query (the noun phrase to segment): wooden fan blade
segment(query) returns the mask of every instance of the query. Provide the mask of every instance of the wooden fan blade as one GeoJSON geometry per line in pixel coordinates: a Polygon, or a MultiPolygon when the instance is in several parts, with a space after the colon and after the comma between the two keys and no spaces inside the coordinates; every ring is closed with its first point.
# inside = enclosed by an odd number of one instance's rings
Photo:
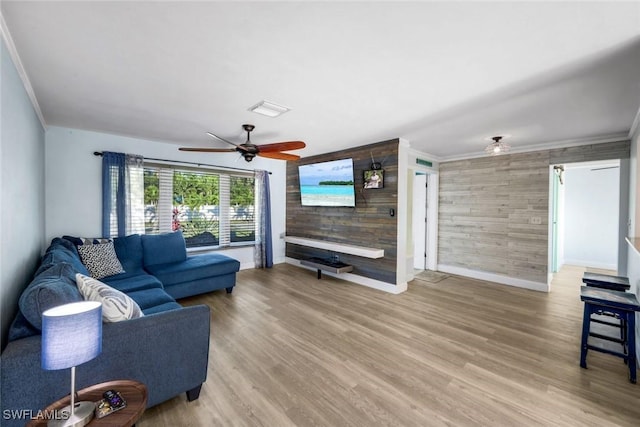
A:
{"type": "Polygon", "coordinates": [[[185,147],[181,147],[180,146],[179,151],[200,152],[233,152],[237,151],[236,148],[201,148],[185,147]]]}
{"type": "Polygon", "coordinates": [[[275,159],[284,160],[292,160],[292,161],[300,159],[300,156],[286,153],[276,152],[266,152],[266,153],[262,151],[258,153],[258,156],[275,159]]]}
{"type": "Polygon", "coordinates": [[[306,144],[302,141],[289,141],[287,142],[281,142],[268,144],[258,145],[258,148],[261,153],[266,152],[273,152],[286,151],[300,149],[305,148],[306,144]]]}
{"type": "Polygon", "coordinates": [[[216,135],[210,132],[206,132],[206,134],[210,136],[223,142],[227,143],[236,147],[244,151],[247,151],[246,148],[239,144],[234,143],[216,135]]]}

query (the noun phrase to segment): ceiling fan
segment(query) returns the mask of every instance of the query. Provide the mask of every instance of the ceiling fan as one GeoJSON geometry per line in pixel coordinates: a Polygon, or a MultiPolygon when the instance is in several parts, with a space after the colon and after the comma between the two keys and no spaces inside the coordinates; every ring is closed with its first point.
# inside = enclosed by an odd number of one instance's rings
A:
{"type": "Polygon", "coordinates": [[[255,156],[284,160],[298,160],[300,156],[281,152],[305,148],[306,144],[302,141],[295,141],[281,142],[256,145],[250,142],[250,133],[254,130],[255,126],[250,124],[245,124],[241,126],[247,133],[247,139],[245,143],[241,144],[234,143],[209,132],[206,134],[212,137],[234,146],[236,148],[202,148],[180,147],[179,151],[212,152],[239,152],[245,159],[248,162],[252,161],[255,156]]]}

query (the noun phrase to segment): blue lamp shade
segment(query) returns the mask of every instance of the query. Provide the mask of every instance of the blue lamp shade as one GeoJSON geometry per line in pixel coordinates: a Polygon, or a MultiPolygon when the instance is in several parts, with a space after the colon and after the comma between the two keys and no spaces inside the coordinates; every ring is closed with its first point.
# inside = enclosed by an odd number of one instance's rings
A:
{"type": "Polygon", "coordinates": [[[102,335],[102,303],[93,301],[82,301],[58,306],[45,311],[42,315],[42,368],[46,370],[56,370],[74,367],[91,360],[101,353],[102,335]]]}

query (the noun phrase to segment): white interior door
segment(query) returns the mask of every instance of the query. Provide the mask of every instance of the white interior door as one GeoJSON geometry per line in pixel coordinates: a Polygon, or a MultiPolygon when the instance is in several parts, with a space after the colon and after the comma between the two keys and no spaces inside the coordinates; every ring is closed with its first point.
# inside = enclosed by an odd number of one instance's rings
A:
{"type": "Polygon", "coordinates": [[[414,269],[424,270],[426,268],[427,250],[426,244],[427,236],[427,175],[421,171],[414,174],[413,191],[413,231],[414,253],[414,269]]]}

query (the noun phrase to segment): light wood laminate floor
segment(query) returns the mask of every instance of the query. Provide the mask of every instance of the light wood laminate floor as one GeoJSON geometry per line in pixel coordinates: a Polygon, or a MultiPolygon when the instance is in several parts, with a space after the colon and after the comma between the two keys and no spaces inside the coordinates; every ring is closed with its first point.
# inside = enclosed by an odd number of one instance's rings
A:
{"type": "Polygon", "coordinates": [[[555,278],[551,294],[536,292],[453,276],[436,284],[414,281],[403,295],[392,295],[329,277],[317,280],[314,272],[281,263],[270,270],[241,270],[232,295],[216,292],[180,301],[185,305],[204,303],[212,307],[212,335],[208,378],[197,401],[188,403],[184,394],[146,411],[137,425],[141,427],[174,426],[551,426],[640,426],[640,386],[629,383],[627,366],[618,358],[595,352],[588,353],[588,371],[578,367],[582,308],[578,295],[583,268],[567,267],[555,278]]]}

